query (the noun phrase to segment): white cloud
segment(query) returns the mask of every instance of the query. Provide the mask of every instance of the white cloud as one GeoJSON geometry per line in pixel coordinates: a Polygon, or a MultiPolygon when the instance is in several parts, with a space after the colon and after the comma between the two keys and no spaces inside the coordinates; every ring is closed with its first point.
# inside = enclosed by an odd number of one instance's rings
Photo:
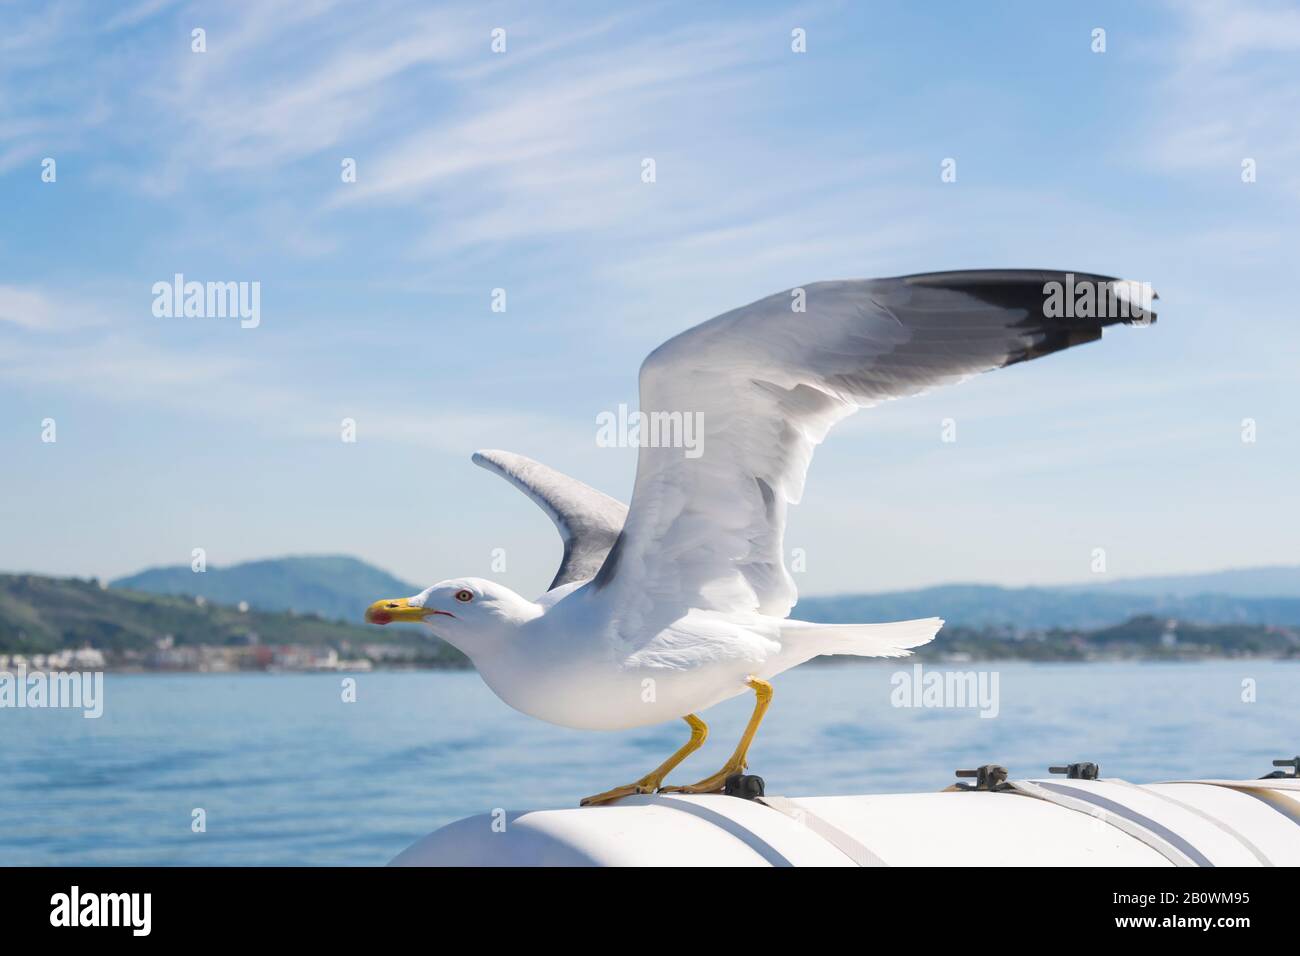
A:
{"type": "Polygon", "coordinates": [[[455,62],[439,74],[448,91],[440,107],[408,133],[375,149],[354,185],[337,192],[328,205],[342,216],[378,207],[420,210],[432,224],[407,250],[416,258],[443,260],[478,245],[501,249],[542,239],[573,239],[576,246],[627,248],[667,225],[688,231],[725,221],[729,212],[739,213],[735,228],[744,228],[759,208],[770,208],[769,181],[749,168],[757,157],[779,152],[800,166],[800,183],[811,185],[841,173],[794,136],[777,143],[750,128],[752,104],[770,98],[778,81],[771,67],[789,27],[784,18],[696,23],[684,28],[677,19],[644,15],[594,22],[573,36],[546,22],[530,22],[525,30],[513,30],[510,51],[499,57],[480,55],[455,62]],[[641,162],[647,157],[658,163],[659,180],[654,186],[641,183],[641,162]]]}
{"type": "Polygon", "coordinates": [[[289,376],[281,344],[272,335],[229,328],[230,338],[216,344],[212,338],[175,344],[175,333],[162,338],[156,326],[83,329],[70,336],[64,309],[40,289],[0,286],[0,318],[28,331],[64,334],[0,336],[0,378],[12,386],[41,389],[118,404],[140,404],[214,419],[240,422],[242,426],[282,437],[337,439],[343,417],[354,418],[366,441],[416,446],[454,455],[466,455],[476,447],[538,441],[558,447],[594,441],[595,429],[536,411],[391,400],[374,395],[377,389],[359,390],[350,383],[334,383],[322,370],[334,346],[321,346],[320,355],[296,348],[294,374],[289,376]]]}
{"type": "Polygon", "coordinates": [[[8,322],[30,329],[47,328],[55,323],[58,313],[53,303],[40,293],[27,289],[8,285],[0,287],[0,321],[8,322]]]}
{"type": "Polygon", "coordinates": [[[1170,6],[1183,28],[1169,49],[1169,71],[1159,86],[1158,113],[1148,153],[1159,168],[1184,172],[1216,172],[1224,183],[1238,182],[1242,159],[1256,159],[1260,184],[1280,181],[1292,195],[1300,199],[1300,126],[1285,119],[1300,114],[1300,85],[1296,81],[1296,59],[1300,54],[1300,12],[1292,5],[1254,0],[1205,0],[1170,6]]]}
{"type": "Polygon", "coordinates": [[[105,22],[104,29],[109,32],[126,27],[134,26],[159,14],[176,4],[177,0],[141,0],[119,10],[105,22]]]}
{"type": "Polygon", "coordinates": [[[101,324],[104,320],[98,308],[62,295],[54,295],[31,286],[0,285],[0,322],[7,322],[27,330],[44,331],[65,331],[101,324]]]}

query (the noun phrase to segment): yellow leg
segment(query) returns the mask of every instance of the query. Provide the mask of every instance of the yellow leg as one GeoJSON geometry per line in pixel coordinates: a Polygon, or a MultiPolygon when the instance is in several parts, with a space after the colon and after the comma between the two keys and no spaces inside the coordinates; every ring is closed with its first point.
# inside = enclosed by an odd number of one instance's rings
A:
{"type": "Polygon", "coordinates": [[[664,777],[693,752],[703,745],[708,735],[707,725],[696,715],[690,714],[683,718],[691,728],[691,737],[685,744],[654,770],[633,784],[616,788],[582,800],[580,806],[596,805],[611,802],[629,795],[653,793],[661,786],[664,777]]]}
{"type": "Polygon", "coordinates": [[[660,792],[701,793],[711,793],[723,790],[726,779],[734,774],[743,772],[747,767],[747,754],[756,733],[769,705],[772,695],[772,686],[766,682],[752,677],[746,680],[746,684],[754,690],[756,699],[755,707],[748,724],[734,752],[721,769],[711,776],[694,784],[685,786],[669,786],[660,788],[660,792]]]}

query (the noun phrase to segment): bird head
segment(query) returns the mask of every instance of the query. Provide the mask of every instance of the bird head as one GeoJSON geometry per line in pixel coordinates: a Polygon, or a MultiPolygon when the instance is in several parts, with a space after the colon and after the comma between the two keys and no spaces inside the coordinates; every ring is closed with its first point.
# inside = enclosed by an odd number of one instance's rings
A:
{"type": "Polygon", "coordinates": [[[422,622],[434,634],[471,656],[541,613],[541,608],[505,586],[484,579],[468,577],[439,582],[412,597],[379,600],[370,605],[365,614],[367,623],[383,625],[395,622],[422,622]]]}

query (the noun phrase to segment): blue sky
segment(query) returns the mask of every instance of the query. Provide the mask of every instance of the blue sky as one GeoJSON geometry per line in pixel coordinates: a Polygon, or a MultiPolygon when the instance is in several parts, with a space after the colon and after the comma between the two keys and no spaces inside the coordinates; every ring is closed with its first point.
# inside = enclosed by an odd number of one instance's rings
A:
{"type": "Polygon", "coordinates": [[[623,11],[594,5],[367,3],[0,2],[0,569],[107,577],[188,559],[201,546],[213,565],[289,553],[354,553],[421,585],[456,574],[492,575],[525,592],[550,580],[560,543],[539,510],[468,459],[480,446],[524,452],[626,499],[636,450],[596,447],[596,415],[634,401],[639,360],[673,332],[771,292],[821,279],[1002,266],[1089,270],[1152,282],[1162,297],[1157,327],[1114,330],[1103,342],[852,417],[821,448],[786,540],[807,554],[802,593],[878,590],[957,580],[1018,584],[1092,580],[1093,549],[1105,548],[1109,577],[1297,561],[1299,335],[1293,294],[1300,194],[1300,11],[1272,3],[751,4],[742,13],[683,2],[623,11]],[[231,319],[155,318],[151,287],[179,272],[189,279],[261,283],[261,325],[247,330],[231,319]],[[340,441],[341,419],[357,421],[357,442],[340,441]],[[957,421],[957,442],[940,442],[942,419],[957,421]],[[943,159],[957,160],[957,182],[940,182],[943,159]],[[807,53],[791,52],[792,29],[806,30],[807,53]],[[491,311],[492,289],[506,289],[507,312],[491,311]],[[495,548],[505,548],[507,573],[490,572],[495,548]],[[643,158],[656,160],[656,182],[641,182],[643,158]],[[343,159],[356,160],[357,182],[341,181],[343,159]],[[193,29],[206,30],[206,53],[191,51],[193,29]],[[506,52],[489,48],[496,27],[506,29],[506,52]],[[1242,182],[1244,158],[1256,161],[1257,182],[1242,182]],[[57,442],[41,441],[44,419],[55,419],[57,442]],[[1106,29],[1106,52],[1091,50],[1096,27],[1106,29]],[[56,160],[56,181],[42,181],[43,159],[56,160]],[[1245,418],[1254,419],[1257,441],[1241,441],[1245,418]]]}

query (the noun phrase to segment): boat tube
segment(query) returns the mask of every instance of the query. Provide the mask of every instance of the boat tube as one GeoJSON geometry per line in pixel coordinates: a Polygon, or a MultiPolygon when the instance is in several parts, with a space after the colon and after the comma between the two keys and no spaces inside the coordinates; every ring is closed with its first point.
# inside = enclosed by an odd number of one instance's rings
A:
{"type": "Polygon", "coordinates": [[[1137,785],[1118,779],[1097,779],[1093,764],[1071,765],[1069,777],[1011,781],[999,766],[969,772],[978,782],[929,793],[746,799],[718,794],[634,796],[607,806],[521,812],[500,810],[463,819],[431,833],[398,855],[391,866],[1286,866],[1300,865],[1300,779],[1286,774],[1258,780],[1187,780],[1137,785]]]}

